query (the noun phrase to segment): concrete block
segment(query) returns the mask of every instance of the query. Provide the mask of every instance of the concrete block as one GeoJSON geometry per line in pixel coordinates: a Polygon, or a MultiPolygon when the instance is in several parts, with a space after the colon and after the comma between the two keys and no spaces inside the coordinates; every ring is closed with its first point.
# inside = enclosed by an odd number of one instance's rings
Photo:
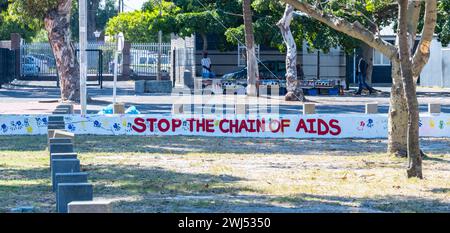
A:
{"type": "Polygon", "coordinates": [[[236,104],[235,107],[235,114],[238,115],[245,115],[247,112],[247,105],[245,104],[236,104]]]}
{"type": "Polygon", "coordinates": [[[49,138],[49,144],[54,144],[69,143],[73,144],[73,139],[71,138],[49,138]]]}
{"type": "Polygon", "coordinates": [[[124,114],[125,112],[125,105],[122,103],[117,103],[113,105],[113,113],[116,114],[124,114]]]}
{"type": "Polygon", "coordinates": [[[74,106],[71,104],[60,104],[62,105],[58,105],[56,108],[56,110],[62,109],[63,110],[68,110],[69,115],[70,114],[73,114],[74,110],[74,106]]]}
{"type": "Polygon", "coordinates": [[[173,104],[172,107],[172,114],[184,114],[184,105],[182,104],[173,104]]]}
{"type": "Polygon", "coordinates": [[[431,114],[440,114],[441,112],[441,105],[439,104],[433,104],[429,103],[428,106],[428,112],[431,114]]]}
{"type": "Polygon", "coordinates": [[[93,185],[88,183],[59,183],[57,189],[57,209],[56,209],[58,213],[68,213],[68,203],[75,201],[93,201],[93,185]]]}
{"type": "Polygon", "coordinates": [[[68,205],[68,213],[112,213],[112,202],[107,200],[95,200],[91,201],[78,201],[70,202],[68,205]]]}
{"type": "Polygon", "coordinates": [[[49,131],[50,130],[64,130],[65,128],[65,123],[49,123],[47,127],[49,131]]]}
{"type": "Polygon", "coordinates": [[[367,103],[365,109],[365,114],[377,114],[378,112],[378,104],[376,103],[367,103]]]}
{"type": "Polygon", "coordinates": [[[74,141],[75,135],[74,133],[68,132],[64,130],[55,130],[53,136],[53,138],[69,138],[73,141],[74,141]]]}
{"type": "Polygon", "coordinates": [[[72,173],[56,173],[55,176],[55,180],[53,188],[53,191],[57,191],[58,184],[63,183],[87,183],[88,181],[88,173],[82,172],[74,172],[72,173]]]}
{"type": "Polygon", "coordinates": [[[172,91],[172,81],[170,80],[149,80],[145,81],[145,91],[148,93],[171,93],[172,91]]]}
{"type": "Polygon", "coordinates": [[[312,103],[306,103],[304,104],[303,105],[303,113],[304,115],[311,114],[315,114],[316,112],[316,105],[312,103]]]}
{"type": "Polygon", "coordinates": [[[73,173],[80,172],[80,161],[77,159],[52,159],[51,162],[52,166],[51,167],[51,176],[53,191],[56,191],[55,181],[55,174],[58,173],[73,173]]]}
{"type": "Polygon", "coordinates": [[[135,94],[141,94],[145,93],[145,80],[136,80],[135,83],[135,94]]]}
{"type": "Polygon", "coordinates": [[[51,161],[55,159],[77,159],[77,153],[55,153],[50,155],[50,168],[51,166],[51,161]]]}
{"type": "Polygon", "coordinates": [[[48,120],[49,124],[51,122],[64,122],[64,117],[62,116],[48,116],[48,120]]]}
{"type": "Polygon", "coordinates": [[[73,144],[71,143],[56,143],[52,144],[49,144],[49,150],[50,154],[59,153],[69,153],[74,152],[73,148],[73,144]]]}

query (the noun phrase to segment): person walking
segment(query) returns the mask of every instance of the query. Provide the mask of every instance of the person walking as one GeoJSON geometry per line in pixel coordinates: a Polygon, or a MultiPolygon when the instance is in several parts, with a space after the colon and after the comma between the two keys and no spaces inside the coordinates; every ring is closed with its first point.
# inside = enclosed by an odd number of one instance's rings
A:
{"type": "Polygon", "coordinates": [[[369,91],[369,95],[377,91],[376,90],[368,85],[365,80],[366,80],[367,73],[367,69],[368,67],[367,63],[361,55],[359,56],[358,65],[358,80],[359,86],[358,91],[354,94],[357,95],[361,95],[363,89],[365,88],[369,91]]]}
{"type": "Polygon", "coordinates": [[[215,78],[215,74],[212,72],[211,67],[211,61],[209,57],[208,58],[208,54],[205,50],[205,52],[203,52],[203,59],[201,60],[202,68],[202,77],[205,78],[215,78]]]}

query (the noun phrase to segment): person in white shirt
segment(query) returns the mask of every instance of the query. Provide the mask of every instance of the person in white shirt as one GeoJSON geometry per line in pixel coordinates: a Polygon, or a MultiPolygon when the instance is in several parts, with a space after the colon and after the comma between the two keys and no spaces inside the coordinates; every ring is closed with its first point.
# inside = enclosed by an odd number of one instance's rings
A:
{"type": "Polygon", "coordinates": [[[215,78],[215,74],[212,72],[211,67],[211,61],[209,57],[208,58],[208,53],[205,51],[203,54],[203,59],[201,60],[202,68],[202,77],[205,78],[215,78]]]}

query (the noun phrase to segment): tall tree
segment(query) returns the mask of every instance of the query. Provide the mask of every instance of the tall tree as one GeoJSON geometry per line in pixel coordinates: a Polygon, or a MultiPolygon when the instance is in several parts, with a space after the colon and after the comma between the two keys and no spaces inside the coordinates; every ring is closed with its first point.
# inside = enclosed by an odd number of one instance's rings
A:
{"type": "Polygon", "coordinates": [[[297,76],[297,48],[296,43],[291,31],[290,26],[293,16],[294,8],[290,5],[286,3],[286,9],[284,14],[280,21],[277,24],[281,31],[283,37],[286,44],[287,49],[286,58],[286,69],[287,93],[284,100],[291,101],[296,100],[301,101],[305,100],[303,91],[299,84],[297,76]]]}
{"type": "Polygon", "coordinates": [[[243,0],[242,6],[243,10],[243,15],[245,31],[245,35],[247,66],[247,96],[257,96],[257,88],[256,84],[259,78],[258,64],[255,51],[255,46],[252,15],[251,4],[251,0],[243,0]]]}
{"type": "Polygon", "coordinates": [[[424,9],[425,13],[421,39],[415,51],[412,49],[413,39],[416,33],[410,33],[411,30],[417,27],[419,19],[416,19],[413,13],[421,8],[421,4],[415,4],[406,0],[398,0],[399,17],[397,23],[399,26],[397,37],[398,44],[393,45],[374,34],[360,23],[356,21],[352,23],[345,19],[319,9],[306,1],[298,0],[282,0],[285,2],[292,5],[309,16],[336,30],[363,41],[400,65],[400,72],[402,80],[402,86],[407,105],[408,122],[406,138],[408,158],[409,162],[407,173],[408,177],[415,177],[422,178],[422,163],[419,144],[419,112],[416,91],[416,83],[421,71],[429,59],[430,53],[430,46],[436,24],[437,16],[436,0],[426,0],[424,9]]]}
{"type": "Polygon", "coordinates": [[[64,101],[79,101],[80,97],[79,74],[79,66],[75,54],[75,50],[71,40],[70,25],[72,2],[72,0],[17,0],[13,2],[17,11],[17,13],[30,20],[37,19],[43,22],[45,28],[48,33],[49,42],[52,48],[55,57],[58,75],[60,79],[61,95],[61,99],[64,101]]]}

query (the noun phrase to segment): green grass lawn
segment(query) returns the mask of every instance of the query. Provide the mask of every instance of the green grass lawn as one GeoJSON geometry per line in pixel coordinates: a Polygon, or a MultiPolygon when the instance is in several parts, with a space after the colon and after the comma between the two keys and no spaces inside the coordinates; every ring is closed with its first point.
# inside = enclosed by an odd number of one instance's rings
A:
{"type": "MultiPolygon", "coordinates": [[[[324,140],[219,138],[197,137],[139,137],[135,136],[121,137],[77,136],[75,144],[83,170],[89,173],[89,181],[94,184],[94,198],[113,200],[115,212],[376,212],[380,211],[395,212],[450,212],[450,139],[422,139],[421,146],[430,157],[424,161],[424,180],[406,178],[406,159],[393,158],[385,154],[386,140],[324,140]]],[[[0,212],[7,212],[12,208],[20,206],[35,206],[39,212],[55,212],[55,195],[51,192],[49,162],[45,136],[16,137],[0,137],[0,212]]]]}

